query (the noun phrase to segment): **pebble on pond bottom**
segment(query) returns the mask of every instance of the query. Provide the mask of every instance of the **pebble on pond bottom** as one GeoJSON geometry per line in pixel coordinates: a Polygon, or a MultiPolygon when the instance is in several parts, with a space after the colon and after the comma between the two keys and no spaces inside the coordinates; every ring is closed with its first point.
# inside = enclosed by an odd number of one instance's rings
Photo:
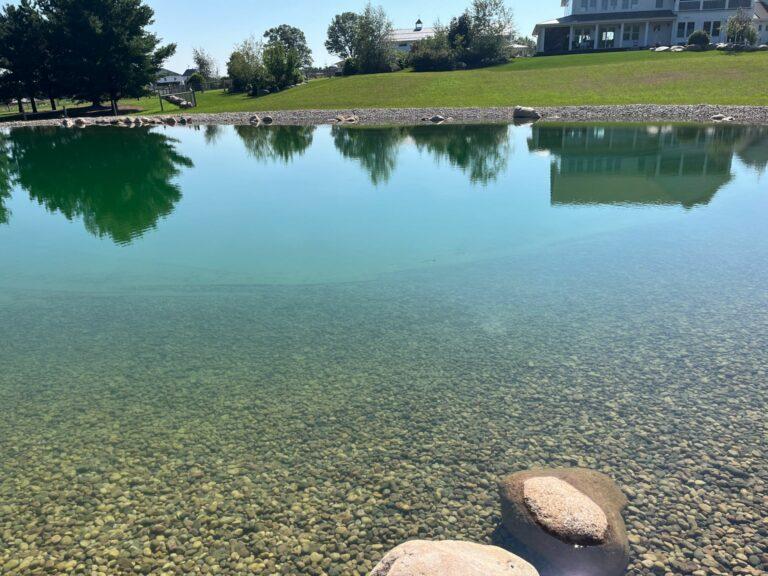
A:
{"type": "Polygon", "coordinates": [[[0,354],[0,568],[3,575],[74,574],[367,575],[388,550],[410,539],[451,539],[490,544],[501,519],[496,482],[511,471],[537,467],[587,467],[610,474],[629,496],[625,517],[631,549],[630,574],[757,575],[768,571],[768,462],[765,455],[768,366],[768,298],[765,268],[727,260],[670,245],[661,236],[644,245],[584,242],[578,251],[566,245],[498,262],[398,274],[375,282],[317,286],[187,289],[109,294],[15,294],[0,303],[0,323],[7,328],[0,354]]]}

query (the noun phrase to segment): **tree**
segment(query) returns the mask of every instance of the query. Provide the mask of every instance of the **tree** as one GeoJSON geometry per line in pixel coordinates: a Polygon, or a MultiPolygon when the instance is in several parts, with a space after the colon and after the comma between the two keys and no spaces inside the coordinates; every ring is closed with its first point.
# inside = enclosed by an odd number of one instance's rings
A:
{"type": "Polygon", "coordinates": [[[433,36],[415,44],[411,53],[410,62],[416,72],[430,71],[440,71],[453,70],[457,68],[456,52],[451,45],[449,36],[446,30],[439,28],[433,36]]]}
{"type": "Polygon", "coordinates": [[[199,73],[206,81],[218,77],[218,67],[213,57],[203,48],[193,48],[193,60],[199,73]]]}
{"type": "Polygon", "coordinates": [[[452,48],[458,50],[466,49],[471,44],[472,24],[472,18],[467,10],[461,16],[452,19],[449,25],[447,34],[449,43],[452,48]]]}
{"type": "MultiPolygon", "coordinates": [[[[0,59],[9,76],[3,81],[16,87],[19,102],[22,95],[30,99],[33,113],[37,113],[36,99],[43,91],[43,87],[51,88],[46,79],[50,58],[48,49],[47,26],[40,13],[30,0],[21,0],[18,6],[7,5],[0,14],[0,59]]],[[[49,96],[53,94],[46,91],[49,96]]]]}
{"type": "Polygon", "coordinates": [[[469,13],[471,23],[470,39],[459,58],[469,67],[478,67],[494,65],[506,61],[509,55],[508,50],[509,40],[515,36],[514,25],[511,9],[507,8],[504,0],[474,0],[469,13]]]}
{"type": "Polygon", "coordinates": [[[267,77],[272,87],[282,89],[295,84],[301,81],[300,60],[299,54],[293,49],[288,49],[280,42],[271,43],[264,49],[262,58],[264,67],[267,73],[267,77]]]}
{"type": "Polygon", "coordinates": [[[117,114],[117,101],[124,97],[140,97],[146,93],[146,86],[154,81],[163,62],[175,53],[175,44],[160,46],[160,40],[146,29],[153,23],[154,11],[140,0],[46,0],[45,11],[54,32],[54,43],[58,57],[62,64],[62,73],[68,80],[67,91],[76,99],[92,102],[98,106],[105,97],[111,101],[113,113],[117,114]]]}
{"type": "Polygon", "coordinates": [[[231,55],[227,64],[227,72],[232,82],[231,90],[234,92],[242,92],[251,90],[263,83],[266,75],[262,62],[263,44],[253,38],[249,38],[237,45],[231,55]]]}
{"type": "Polygon", "coordinates": [[[338,55],[342,59],[355,58],[355,49],[359,19],[359,15],[353,12],[344,12],[344,13],[336,15],[329,26],[325,46],[329,53],[338,55]]]}
{"type": "Polygon", "coordinates": [[[199,72],[196,72],[190,76],[187,81],[187,85],[191,87],[195,91],[203,91],[204,87],[205,79],[199,72]]]}
{"type": "Polygon", "coordinates": [[[289,52],[292,50],[296,52],[301,67],[308,67],[313,64],[312,53],[307,44],[305,34],[298,28],[285,24],[270,29],[265,32],[263,37],[267,39],[267,45],[271,45],[279,43],[289,52]]]}
{"type": "Polygon", "coordinates": [[[726,27],[726,33],[729,41],[739,44],[754,44],[757,40],[758,35],[752,20],[751,12],[748,12],[740,8],[728,21],[726,27]]]}
{"type": "MultiPolygon", "coordinates": [[[[21,85],[7,69],[7,65],[0,61],[0,102],[9,104],[15,101],[17,105],[20,114],[24,114],[24,108],[22,98],[22,89],[21,85]]],[[[1,42],[3,37],[0,37],[1,42]]]]}
{"type": "Polygon", "coordinates": [[[354,62],[356,70],[361,73],[369,73],[392,72],[395,56],[390,39],[393,29],[392,24],[382,7],[375,8],[369,3],[359,16],[354,44],[354,62]]]}

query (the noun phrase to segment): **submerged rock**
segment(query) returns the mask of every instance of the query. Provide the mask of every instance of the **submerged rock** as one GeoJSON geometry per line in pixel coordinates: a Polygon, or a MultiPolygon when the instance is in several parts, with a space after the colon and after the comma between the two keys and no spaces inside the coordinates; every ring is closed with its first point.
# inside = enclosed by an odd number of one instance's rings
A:
{"type": "Polygon", "coordinates": [[[369,576],[538,576],[537,570],[526,561],[498,547],[458,541],[411,541],[398,546],[389,552],[373,570],[369,576]]]}
{"type": "Polygon", "coordinates": [[[627,503],[626,497],[609,477],[596,471],[575,468],[571,469],[543,469],[520,472],[504,478],[499,485],[502,507],[502,523],[511,536],[524,548],[543,575],[574,576],[585,574],[592,576],[618,576],[624,573],[629,560],[629,545],[621,512],[627,503]]]}

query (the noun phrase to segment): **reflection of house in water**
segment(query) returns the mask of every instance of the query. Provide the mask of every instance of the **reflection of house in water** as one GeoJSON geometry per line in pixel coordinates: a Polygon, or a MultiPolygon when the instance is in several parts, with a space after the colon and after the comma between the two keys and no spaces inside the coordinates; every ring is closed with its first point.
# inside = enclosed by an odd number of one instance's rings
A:
{"type": "Polygon", "coordinates": [[[625,127],[563,126],[533,126],[529,147],[534,151],[548,151],[554,156],[551,171],[551,204],[645,204],[694,206],[709,203],[719,189],[730,181],[735,141],[739,139],[738,131],[722,130],[711,127],[667,127],[647,126],[625,127]]]}

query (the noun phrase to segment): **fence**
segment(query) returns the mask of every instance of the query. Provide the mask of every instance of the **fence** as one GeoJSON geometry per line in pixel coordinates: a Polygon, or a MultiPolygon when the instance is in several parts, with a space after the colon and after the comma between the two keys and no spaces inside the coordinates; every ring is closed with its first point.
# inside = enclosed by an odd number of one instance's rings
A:
{"type": "Polygon", "coordinates": [[[185,109],[197,107],[196,94],[194,90],[179,92],[171,93],[162,93],[158,91],[158,95],[161,111],[165,112],[165,106],[169,104],[178,108],[185,109]]]}

